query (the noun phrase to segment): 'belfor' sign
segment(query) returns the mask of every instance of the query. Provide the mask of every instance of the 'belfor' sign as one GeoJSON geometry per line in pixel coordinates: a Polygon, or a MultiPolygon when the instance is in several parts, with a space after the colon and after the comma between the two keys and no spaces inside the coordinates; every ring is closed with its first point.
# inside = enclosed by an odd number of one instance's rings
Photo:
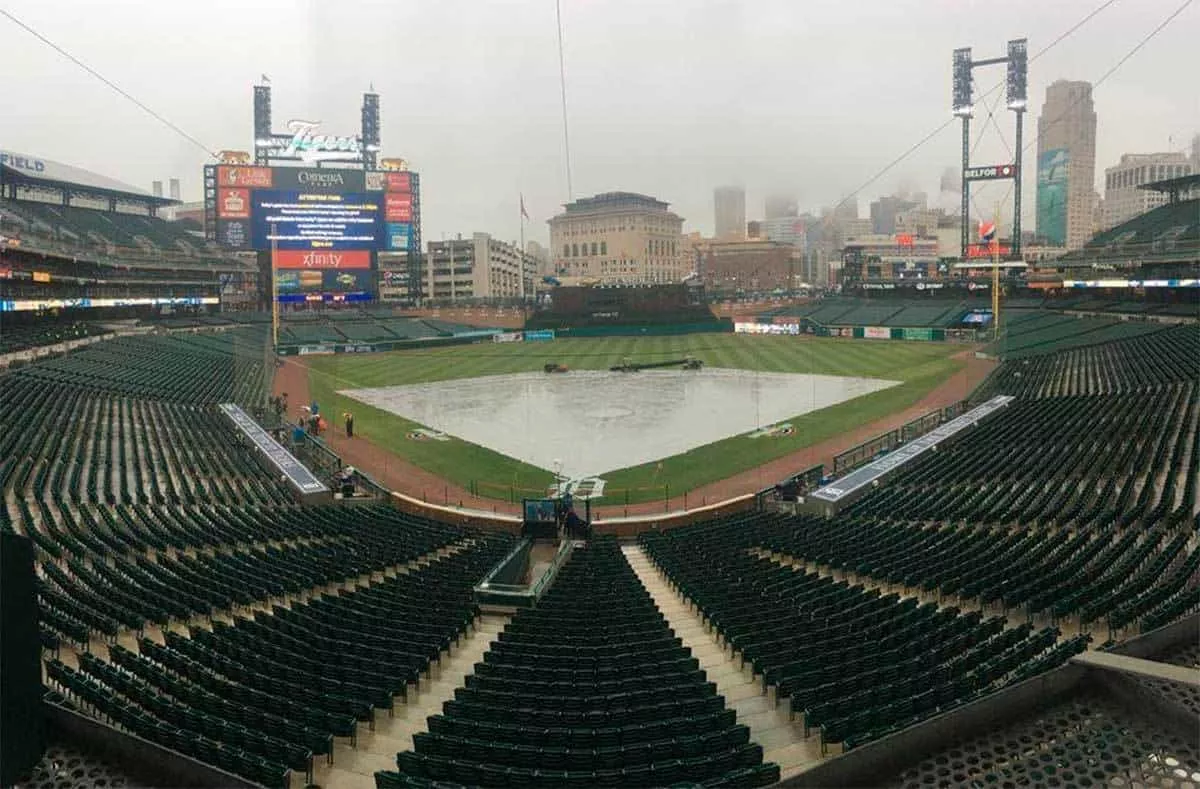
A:
{"type": "Polygon", "coordinates": [[[320,121],[309,121],[296,119],[287,122],[288,135],[276,134],[267,139],[256,141],[256,148],[267,149],[267,154],[270,158],[298,160],[310,162],[329,161],[361,161],[363,149],[360,138],[356,136],[339,136],[319,134],[314,132],[320,125],[320,121]]]}
{"type": "Polygon", "coordinates": [[[995,165],[972,167],[965,169],[963,175],[964,179],[969,181],[976,180],[983,180],[1004,179],[1013,178],[1016,173],[1016,167],[1011,164],[1003,164],[999,165],[995,165]]]}

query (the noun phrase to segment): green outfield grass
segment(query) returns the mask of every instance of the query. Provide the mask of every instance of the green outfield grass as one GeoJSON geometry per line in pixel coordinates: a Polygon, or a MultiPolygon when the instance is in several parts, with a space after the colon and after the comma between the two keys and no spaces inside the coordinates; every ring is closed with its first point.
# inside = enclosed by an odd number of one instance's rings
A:
{"type": "MultiPolygon", "coordinates": [[[[949,356],[963,348],[941,343],[706,334],[665,337],[625,337],[561,340],[545,343],[482,344],[365,355],[345,354],[307,357],[311,395],[327,414],[355,413],[355,433],[433,473],[483,496],[505,500],[542,495],[552,480],[552,473],[464,441],[413,441],[406,436],[420,425],[338,394],[336,390],[392,386],[480,376],[538,371],[550,361],[575,369],[606,369],[628,357],[641,362],[693,355],[709,366],[751,370],[881,378],[902,381],[900,385],[789,420],[796,429],[794,435],[769,439],[730,438],[654,463],[607,473],[603,505],[675,499],[700,486],[728,477],[908,408],[964,366],[949,356]]],[[[430,499],[441,498],[441,491],[429,491],[430,499]]]]}

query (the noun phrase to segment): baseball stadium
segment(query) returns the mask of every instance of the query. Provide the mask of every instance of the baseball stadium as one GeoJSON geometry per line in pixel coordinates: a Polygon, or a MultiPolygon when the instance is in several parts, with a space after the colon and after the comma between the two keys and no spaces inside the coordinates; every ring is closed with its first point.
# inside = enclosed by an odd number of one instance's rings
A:
{"type": "Polygon", "coordinates": [[[296,121],[275,133],[270,85],[254,86],[254,150],[227,150],[203,169],[204,202],[190,218],[180,201],[38,155],[5,151],[0,166],[0,711],[3,787],[410,787],[916,787],[1195,786],[1200,784],[1200,499],[1200,175],[1154,181],[1163,203],[1058,258],[999,262],[998,239],[980,233],[993,256],[914,268],[911,239],[887,250],[846,247],[836,287],[726,294],[704,265],[669,282],[617,283],[546,273],[519,300],[458,302],[420,295],[430,264],[421,237],[421,175],[400,159],[380,158],[379,95],[363,95],[361,134],[337,139],[296,121]],[[405,301],[383,298],[396,282],[408,289],[405,301]]]}

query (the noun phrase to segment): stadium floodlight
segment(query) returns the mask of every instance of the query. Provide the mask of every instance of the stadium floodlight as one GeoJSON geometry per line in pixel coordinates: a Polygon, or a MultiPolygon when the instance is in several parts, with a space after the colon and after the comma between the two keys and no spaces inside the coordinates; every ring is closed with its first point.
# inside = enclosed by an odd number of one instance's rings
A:
{"type": "Polygon", "coordinates": [[[1028,66],[1027,39],[1017,39],[1008,41],[1007,74],[1006,86],[1007,90],[1007,108],[1017,112],[1023,112],[1027,105],[1027,78],[1028,66]]]}
{"type": "Polygon", "coordinates": [[[953,114],[958,117],[971,117],[973,113],[972,82],[972,66],[971,47],[955,49],[953,53],[953,87],[952,104],[953,114]]]}

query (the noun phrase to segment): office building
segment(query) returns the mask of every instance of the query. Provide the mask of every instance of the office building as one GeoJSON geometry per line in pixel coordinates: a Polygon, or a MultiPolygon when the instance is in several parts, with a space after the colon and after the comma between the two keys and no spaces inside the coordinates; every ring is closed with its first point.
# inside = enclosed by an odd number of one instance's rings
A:
{"type": "Polygon", "coordinates": [[[1038,123],[1037,191],[1036,196],[1037,235],[1049,244],[1065,246],[1069,250],[1081,248],[1095,233],[1095,157],[1097,118],[1092,98],[1092,86],[1089,82],[1057,80],[1048,87],[1038,123]]]}
{"type": "Polygon", "coordinates": [[[1167,204],[1168,197],[1166,193],[1140,188],[1151,182],[1193,174],[1195,170],[1188,156],[1181,152],[1167,153],[1133,154],[1122,155],[1118,164],[1105,169],[1104,190],[1101,230],[1113,227],[1161,205],[1167,204]]]}
{"type": "Polygon", "coordinates": [[[488,233],[475,233],[470,237],[428,242],[423,274],[426,298],[452,301],[473,299],[510,300],[532,296],[537,275],[537,259],[515,245],[494,239],[488,233]]]}
{"type": "Polygon", "coordinates": [[[548,221],[555,269],[558,274],[606,284],[642,284],[678,282],[693,267],[682,246],[682,218],[669,210],[669,204],[650,196],[626,192],[611,192],[577,200],[566,205],[563,212],[548,221]]]}
{"type": "Polygon", "coordinates": [[[897,232],[896,223],[897,214],[913,209],[925,207],[923,198],[920,202],[901,196],[884,196],[871,203],[869,208],[872,228],[872,233],[879,235],[890,235],[897,232]]]}
{"type": "Polygon", "coordinates": [[[798,204],[794,197],[783,195],[769,195],[764,202],[764,218],[768,221],[777,219],[794,218],[798,216],[798,204]]]}
{"type": "Polygon", "coordinates": [[[714,235],[716,239],[733,240],[745,238],[746,222],[745,193],[744,188],[737,186],[726,186],[717,188],[714,192],[714,235]]]}

